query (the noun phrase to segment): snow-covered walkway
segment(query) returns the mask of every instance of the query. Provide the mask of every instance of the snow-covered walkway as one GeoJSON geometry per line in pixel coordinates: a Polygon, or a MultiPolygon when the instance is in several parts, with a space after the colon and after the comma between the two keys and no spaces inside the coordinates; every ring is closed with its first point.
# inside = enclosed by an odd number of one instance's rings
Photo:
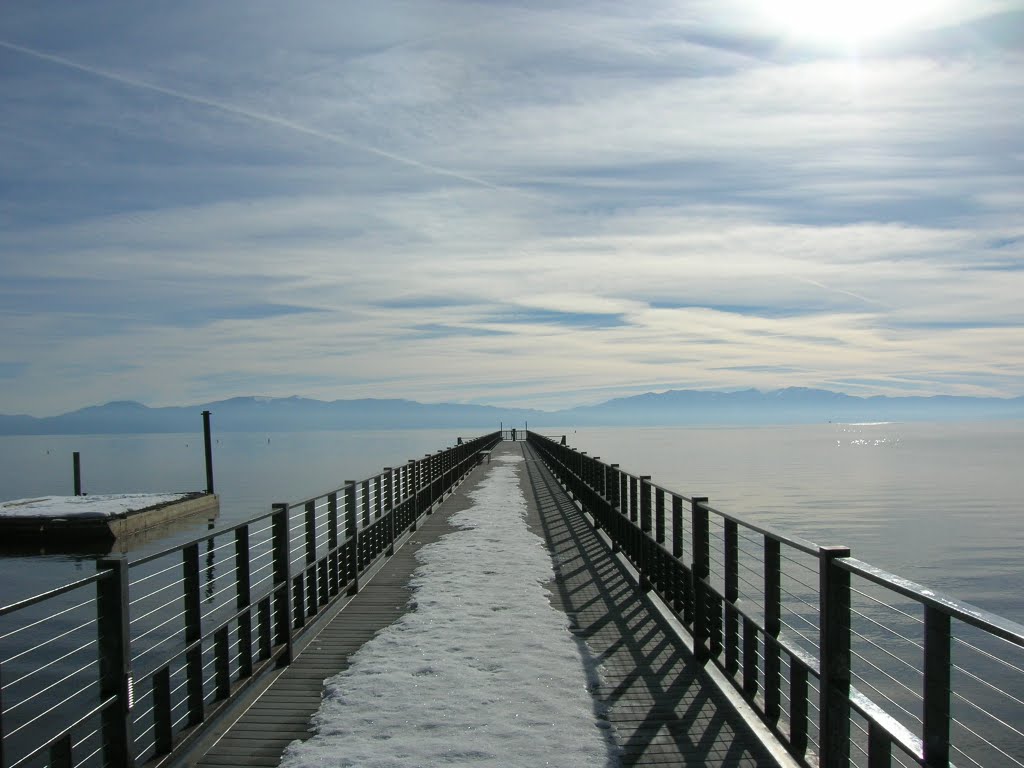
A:
{"type": "Polygon", "coordinates": [[[566,616],[551,606],[544,585],[554,577],[551,558],[541,539],[526,527],[526,502],[519,487],[520,455],[497,456],[486,479],[470,494],[473,506],[452,516],[451,523],[457,530],[419,551],[420,566],[413,575],[414,608],[376,636],[351,658],[351,667],[327,681],[324,702],[314,718],[316,736],[289,746],[280,764],[286,768],[311,768],[315,766],[597,766],[617,764],[605,719],[599,716],[587,687],[596,681],[596,670],[587,648],[569,631],[566,616]]]}

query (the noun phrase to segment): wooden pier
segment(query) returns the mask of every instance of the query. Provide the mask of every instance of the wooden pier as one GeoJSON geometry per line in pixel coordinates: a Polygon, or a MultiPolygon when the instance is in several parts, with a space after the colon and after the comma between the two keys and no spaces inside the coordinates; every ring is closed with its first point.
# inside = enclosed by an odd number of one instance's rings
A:
{"type": "MultiPolygon", "coordinates": [[[[597,535],[526,442],[502,442],[490,455],[521,453],[526,461],[519,478],[528,506],[528,524],[545,539],[557,566],[555,583],[550,586],[552,603],[568,614],[574,633],[583,638],[603,665],[605,683],[593,693],[608,710],[625,766],[689,765],[750,767],[779,765],[721,691],[713,684],[681,640],[638,588],[638,583],[597,535]]],[[[484,479],[494,464],[478,467],[404,543],[396,553],[321,630],[253,703],[228,726],[207,736],[208,748],[191,763],[202,768],[224,768],[228,766],[276,766],[289,742],[310,737],[309,719],[319,707],[323,681],[347,667],[349,656],[406,610],[411,592],[407,582],[417,565],[416,550],[449,532],[448,517],[469,505],[468,492],[484,479]]]]}
{"type": "Polygon", "coordinates": [[[819,545],[750,523],[713,507],[704,496],[689,497],[567,446],[564,438],[510,430],[482,435],[298,503],[273,505],[271,512],[139,559],[101,558],[96,573],[0,608],[0,768],[275,766],[290,743],[309,738],[311,717],[319,708],[325,680],[348,667],[351,654],[408,610],[417,550],[450,532],[449,516],[472,503],[468,494],[512,451],[524,458],[519,474],[530,527],[547,542],[555,573],[548,595],[603,669],[601,683],[591,686],[597,717],[607,717],[622,765],[881,767],[895,765],[935,766],[1024,764],[1019,723],[1024,715],[1024,626],[852,558],[848,547],[819,545]]]}

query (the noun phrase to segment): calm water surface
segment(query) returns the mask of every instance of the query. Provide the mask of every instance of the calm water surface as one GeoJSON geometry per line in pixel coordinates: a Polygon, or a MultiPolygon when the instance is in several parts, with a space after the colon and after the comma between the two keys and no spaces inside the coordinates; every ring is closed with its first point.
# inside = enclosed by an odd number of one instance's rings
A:
{"type": "MultiPolygon", "coordinates": [[[[707,495],[715,507],[820,544],[847,544],[857,557],[1024,623],[1024,421],[993,424],[833,424],[746,428],[633,428],[541,429],[544,434],[567,434],[569,444],[686,495],[707,495]]],[[[384,468],[456,443],[457,430],[220,434],[214,444],[216,486],[222,502],[217,528],[263,513],[276,501],[294,502],[341,487],[346,479],[362,479],[384,468]]],[[[0,437],[0,500],[72,492],[71,452],[81,451],[86,493],[202,490],[205,484],[201,435],[163,435],[0,437]]],[[[92,556],[35,555],[0,557],[1,601],[5,603],[95,570],[92,556]]],[[[138,544],[133,557],[200,535],[210,523],[199,519],[154,541],[138,544]]]]}
{"type": "MultiPolygon", "coordinates": [[[[208,527],[223,527],[269,512],[273,502],[296,502],[337,489],[348,480],[360,480],[378,473],[386,466],[407,461],[455,444],[460,432],[451,430],[373,431],[334,431],[295,433],[225,433],[215,437],[213,445],[215,484],[222,505],[216,521],[194,518],[132,545],[129,557],[141,556],[199,537],[208,527]]],[[[73,493],[72,452],[80,451],[84,493],[176,492],[206,489],[202,434],[105,435],[101,436],[0,436],[0,500],[73,493]]],[[[4,555],[0,548],[0,605],[95,572],[95,555],[56,554],[4,555]]]]}
{"type": "Polygon", "coordinates": [[[787,534],[800,536],[820,545],[839,544],[851,547],[853,556],[1024,623],[1024,421],[1004,423],[934,424],[921,423],[835,424],[743,428],[568,429],[569,444],[636,473],[651,474],[653,482],[691,496],[709,496],[711,505],[787,534]]]}

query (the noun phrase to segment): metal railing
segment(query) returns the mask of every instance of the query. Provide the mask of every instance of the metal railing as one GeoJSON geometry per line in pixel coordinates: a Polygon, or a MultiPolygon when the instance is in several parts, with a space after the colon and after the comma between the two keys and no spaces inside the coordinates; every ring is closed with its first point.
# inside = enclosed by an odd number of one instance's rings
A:
{"type": "Polygon", "coordinates": [[[392,554],[396,541],[466,476],[481,452],[501,440],[497,432],[457,445],[297,504],[274,504],[272,512],[131,562],[121,558],[102,558],[96,574],[0,609],[0,768],[162,765],[185,750],[201,734],[201,728],[266,671],[289,664],[308,627],[345,596],[358,592],[360,579],[381,556],[392,554]]]}
{"type": "Polygon", "coordinates": [[[857,766],[1024,766],[1024,627],[852,558],[849,548],[819,545],[758,526],[712,507],[706,497],[687,497],[553,440],[531,432],[527,438],[574,500],[637,570],[642,589],[655,593],[691,633],[697,660],[718,667],[795,759],[806,765],[857,766]]]}

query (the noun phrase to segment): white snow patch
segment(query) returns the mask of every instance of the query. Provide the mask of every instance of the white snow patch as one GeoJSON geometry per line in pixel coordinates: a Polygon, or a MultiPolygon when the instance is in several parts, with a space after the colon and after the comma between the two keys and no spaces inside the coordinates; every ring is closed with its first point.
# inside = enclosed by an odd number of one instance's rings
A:
{"type": "Polygon", "coordinates": [[[56,496],[14,500],[0,503],[0,517],[14,518],[21,517],[45,517],[49,518],[94,517],[114,518],[124,516],[130,512],[183,499],[189,494],[178,493],[176,494],[104,494],[77,496],[56,496]]]}
{"type": "Polygon", "coordinates": [[[421,563],[412,577],[415,609],[379,633],[351,657],[351,667],[327,681],[325,698],[313,721],[318,732],[309,741],[291,743],[282,760],[281,768],[474,765],[494,768],[552,766],[563,768],[618,765],[607,731],[608,722],[598,716],[588,686],[598,680],[596,666],[587,648],[569,632],[567,616],[551,606],[544,586],[554,575],[550,555],[539,537],[528,529],[525,518],[526,503],[518,483],[518,457],[497,457],[499,464],[470,496],[474,506],[451,517],[458,530],[423,548],[417,555],[421,563]]]}

